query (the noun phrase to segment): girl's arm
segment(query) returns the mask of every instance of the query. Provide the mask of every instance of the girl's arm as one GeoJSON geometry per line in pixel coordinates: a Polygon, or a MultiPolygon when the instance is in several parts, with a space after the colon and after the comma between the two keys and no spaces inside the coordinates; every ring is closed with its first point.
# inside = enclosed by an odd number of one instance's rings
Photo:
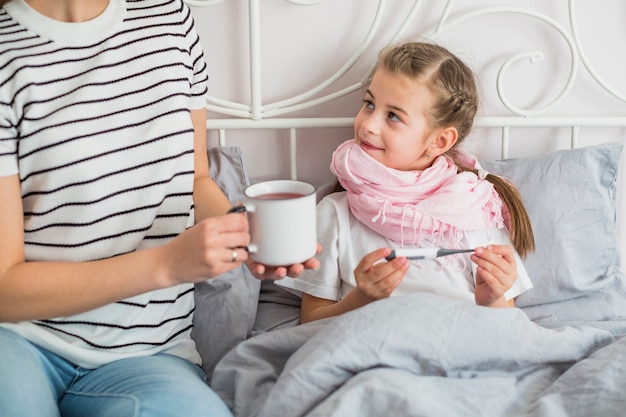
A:
{"type": "Polygon", "coordinates": [[[301,323],[339,315],[363,306],[373,301],[389,297],[393,291],[403,279],[410,265],[405,257],[399,257],[389,262],[377,262],[392,252],[389,248],[381,248],[364,256],[357,266],[354,271],[357,284],[346,296],[339,301],[324,299],[307,294],[303,295],[301,307],[301,323]]]}
{"type": "Polygon", "coordinates": [[[329,317],[334,317],[368,304],[370,300],[365,299],[355,287],[346,297],[338,301],[320,298],[307,294],[303,294],[301,306],[301,317],[300,324],[329,317]]]}

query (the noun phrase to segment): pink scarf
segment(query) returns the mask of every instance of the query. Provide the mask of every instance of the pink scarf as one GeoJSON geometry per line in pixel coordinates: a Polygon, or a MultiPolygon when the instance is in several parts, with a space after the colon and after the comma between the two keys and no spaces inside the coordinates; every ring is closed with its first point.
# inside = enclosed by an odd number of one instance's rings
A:
{"type": "MultiPolygon", "coordinates": [[[[423,171],[401,171],[389,168],[372,158],[351,139],[339,146],[333,154],[331,169],[347,192],[349,207],[357,219],[378,233],[400,244],[414,246],[424,239],[429,238],[437,245],[456,248],[461,231],[498,228],[503,227],[502,202],[491,183],[470,172],[457,173],[457,166],[445,155],[436,158],[431,166],[423,171]]],[[[478,162],[468,155],[462,155],[467,161],[471,161],[477,169],[478,162]]]]}

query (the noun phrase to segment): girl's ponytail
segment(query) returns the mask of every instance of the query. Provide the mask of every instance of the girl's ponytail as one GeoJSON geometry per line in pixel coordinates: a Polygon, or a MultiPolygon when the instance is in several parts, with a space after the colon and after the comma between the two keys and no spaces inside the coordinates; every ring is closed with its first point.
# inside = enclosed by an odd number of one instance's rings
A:
{"type": "MultiPolygon", "coordinates": [[[[504,209],[508,209],[508,215],[505,215],[505,219],[511,222],[509,231],[513,245],[523,259],[531,252],[535,251],[535,244],[534,235],[529,215],[525,208],[522,198],[516,187],[504,178],[490,173],[484,178],[493,184],[496,191],[504,203],[504,209]]],[[[472,172],[478,175],[478,170],[464,167],[459,167],[459,172],[468,171],[472,172]]]]}

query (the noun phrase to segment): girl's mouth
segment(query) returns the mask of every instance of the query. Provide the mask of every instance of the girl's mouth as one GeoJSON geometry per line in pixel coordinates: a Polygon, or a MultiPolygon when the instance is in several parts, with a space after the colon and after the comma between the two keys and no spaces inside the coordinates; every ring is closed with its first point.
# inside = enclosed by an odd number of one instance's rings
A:
{"type": "Polygon", "coordinates": [[[383,149],[381,148],[377,147],[370,143],[364,140],[360,139],[359,138],[358,144],[365,150],[372,150],[379,151],[383,149]]]}

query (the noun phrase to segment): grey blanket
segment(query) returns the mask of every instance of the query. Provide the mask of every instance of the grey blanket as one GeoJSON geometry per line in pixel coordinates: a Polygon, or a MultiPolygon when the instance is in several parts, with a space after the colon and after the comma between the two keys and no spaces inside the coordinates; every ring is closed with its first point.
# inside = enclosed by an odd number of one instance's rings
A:
{"type": "Polygon", "coordinates": [[[519,309],[493,309],[422,293],[381,300],[339,317],[258,335],[241,343],[218,363],[210,384],[239,417],[335,416],[339,417],[410,416],[604,416],[624,416],[626,408],[626,338],[621,337],[626,327],[624,321],[570,325],[554,323],[548,328],[533,322],[519,309]]]}

